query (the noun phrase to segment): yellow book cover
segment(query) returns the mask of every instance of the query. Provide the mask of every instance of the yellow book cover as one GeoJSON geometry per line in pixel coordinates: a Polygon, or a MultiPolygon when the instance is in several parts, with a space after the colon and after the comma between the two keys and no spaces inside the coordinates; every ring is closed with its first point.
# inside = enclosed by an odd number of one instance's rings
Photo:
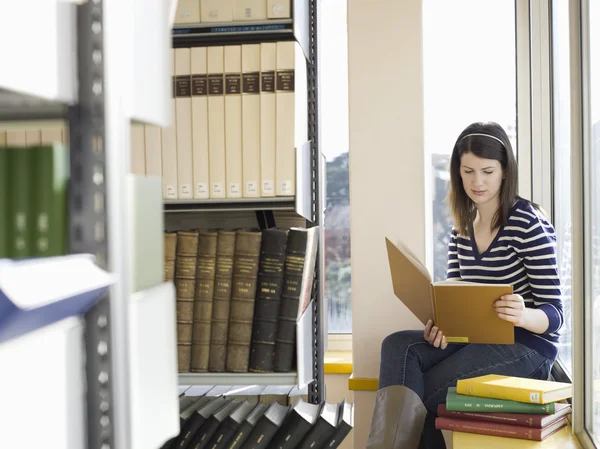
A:
{"type": "Polygon", "coordinates": [[[483,448],[490,449],[581,449],[581,445],[577,442],[577,438],[572,433],[571,425],[569,425],[562,428],[543,441],[532,441],[520,439],[460,432],[453,431],[451,439],[453,449],[479,449],[483,448]]]}
{"type": "Polygon", "coordinates": [[[488,375],[465,379],[461,379],[457,381],[456,390],[458,394],[516,401],[520,402],[529,403],[545,404],[572,397],[572,385],[568,383],[558,382],[511,376],[491,374],[488,375]]]}

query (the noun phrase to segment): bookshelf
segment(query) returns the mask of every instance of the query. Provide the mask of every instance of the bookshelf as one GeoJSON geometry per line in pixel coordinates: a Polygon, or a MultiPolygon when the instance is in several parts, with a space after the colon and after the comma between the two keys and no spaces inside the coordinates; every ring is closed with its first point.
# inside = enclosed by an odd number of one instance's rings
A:
{"type": "MultiPolygon", "coordinates": [[[[275,41],[295,40],[299,43],[308,63],[308,140],[306,144],[296,148],[296,183],[294,196],[280,197],[238,198],[194,200],[163,200],[166,227],[173,231],[181,227],[178,223],[194,223],[200,229],[206,222],[208,227],[218,228],[221,213],[223,223],[243,223],[239,226],[248,225],[248,213],[255,211],[259,229],[275,225],[279,213],[291,214],[296,217],[295,225],[304,227],[321,226],[324,203],[324,177],[325,161],[319,150],[318,126],[317,55],[317,1],[293,1],[293,19],[247,22],[180,24],[174,25],[172,34],[173,48],[207,47],[213,45],[235,45],[275,41]]],[[[303,361],[303,372],[273,373],[179,373],[179,385],[296,385],[308,377],[315,380],[309,384],[309,401],[316,403],[325,399],[323,366],[324,346],[326,339],[326,306],[323,293],[324,256],[320,243],[317,258],[316,277],[313,293],[313,308],[308,330],[312,340],[303,361]]]]}
{"type": "MultiPolygon", "coordinates": [[[[68,435],[64,438],[83,438],[88,449],[156,447],[179,431],[177,384],[242,385],[296,385],[301,381],[299,372],[267,374],[242,373],[177,374],[174,353],[176,343],[167,313],[174,313],[175,289],[166,283],[132,293],[135,270],[130,264],[135,248],[133,241],[129,167],[130,125],[132,121],[167,127],[172,118],[168,112],[171,94],[167,65],[169,46],[182,47],[219,42],[298,40],[308,61],[308,142],[297,154],[297,193],[293,196],[235,200],[155,201],[166,219],[179,215],[253,213],[271,219],[279,213],[292,213],[308,227],[322,226],[325,162],[319,151],[317,23],[318,0],[294,1],[293,20],[277,20],[262,24],[237,23],[229,26],[204,25],[168,28],[168,2],[153,0],[126,0],[119,2],[92,0],[85,2],[26,2],[0,6],[0,40],[13,43],[1,47],[0,56],[5,63],[0,74],[0,121],[62,120],[68,126],[70,155],[69,218],[69,252],[93,254],[98,265],[116,276],[117,280],[83,317],[85,324],[81,344],[85,363],[76,380],[85,387],[85,398],[76,406],[70,403],[65,412],[87,422],[78,427],[78,436],[68,435]],[[31,17],[35,22],[36,39],[14,39],[23,33],[18,17],[31,17]],[[44,77],[39,76],[39,68],[44,66],[44,77]],[[43,8],[32,15],[30,8],[43,8]],[[24,59],[23,54],[39,56],[24,59]],[[150,340],[154,351],[147,351],[150,340]],[[134,14],[142,8],[145,14],[134,14]]],[[[318,251],[310,325],[310,344],[303,355],[304,369],[310,371],[309,401],[317,403],[325,399],[323,364],[327,314],[323,293],[324,259],[322,245],[318,251]]],[[[36,389],[27,388],[37,401],[43,400],[43,392],[52,389],[39,374],[22,377],[37,379],[36,389]]],[[[45,419],[51,428],[60,418],[52,414],[45,419]]]]}

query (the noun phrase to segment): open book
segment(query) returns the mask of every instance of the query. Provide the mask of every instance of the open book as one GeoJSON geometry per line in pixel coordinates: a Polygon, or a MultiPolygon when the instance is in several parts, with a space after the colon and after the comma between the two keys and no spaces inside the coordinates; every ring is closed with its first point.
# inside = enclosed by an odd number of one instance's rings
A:
{"type": "Polygon", "coordinates": [[[433,282],[427,269],[410,250],[399,242],[395,244],[385,238],[394,293],[424,325],[430,318],[443,333],[448,342],[469,343],[514,344],[514,325],[498,317],[492,304],[503,295],[513,293],[512,285],[505,284],[487,284],[466,282],[453,280],[433,282]]]}

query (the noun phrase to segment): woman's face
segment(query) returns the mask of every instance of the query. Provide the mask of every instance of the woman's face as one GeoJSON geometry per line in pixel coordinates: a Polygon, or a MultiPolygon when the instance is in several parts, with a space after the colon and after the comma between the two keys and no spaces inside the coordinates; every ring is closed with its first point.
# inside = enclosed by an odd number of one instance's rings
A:
{"type": "Polygon", "coordinates": [[[464,189],[471,200],[478,206],[491,202],[497,202],[503,179],[503,171],[499,161],[492,159],[486,159],[480,158],[471,153],[464,153],[461,158],[460,172],[464,189]]]}

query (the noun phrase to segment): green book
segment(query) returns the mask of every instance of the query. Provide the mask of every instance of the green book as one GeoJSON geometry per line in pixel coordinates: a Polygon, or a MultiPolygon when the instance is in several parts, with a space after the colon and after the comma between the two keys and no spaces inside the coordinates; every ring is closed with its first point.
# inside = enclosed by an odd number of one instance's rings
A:
{"type": "Polygon", "coordinates": [[[64,255],[67,251],[67,188],[69,173],[69,162],[68,149],[59,142],[51,145],[45,145],[33,149],[34,153],[33,169],[36,181],[34,199],[35,204],[33,237],[35,255],[39,257],[47,257],[64,255]]]}
{"type": "Polygon", "coordinates": [[[8,178],[7,180],[8,172],[8,150],[1,145],[5,142],[0,141],[0,259],[9,257],[9,250],[8,246],[9,242],[8,231],[8,178]]]}
{"type": "Polygon", "coordinates": [[[532,404],[506,400],[487,398],[457,394],[456,387],[449,387],[447,392],[446,401],[446,410],[450,411],[473,412],[490,412],[513,413],[540,414],[551,414],[555,413],[555,403],[541,404],[532,404]]]}
{"type": "Polygon", "coordinates": [[[8,155],[8,168],[9,172],[7,177],[9,190],[7,211],[8,219],[9,251],[8,256],[12,258],[27,258],[33,256],[33,200],[32,196],[35,180],[32,174],[32,169],[33,152],[31,148],[25,147],[10,147],[7,149],[8,155]]]}

